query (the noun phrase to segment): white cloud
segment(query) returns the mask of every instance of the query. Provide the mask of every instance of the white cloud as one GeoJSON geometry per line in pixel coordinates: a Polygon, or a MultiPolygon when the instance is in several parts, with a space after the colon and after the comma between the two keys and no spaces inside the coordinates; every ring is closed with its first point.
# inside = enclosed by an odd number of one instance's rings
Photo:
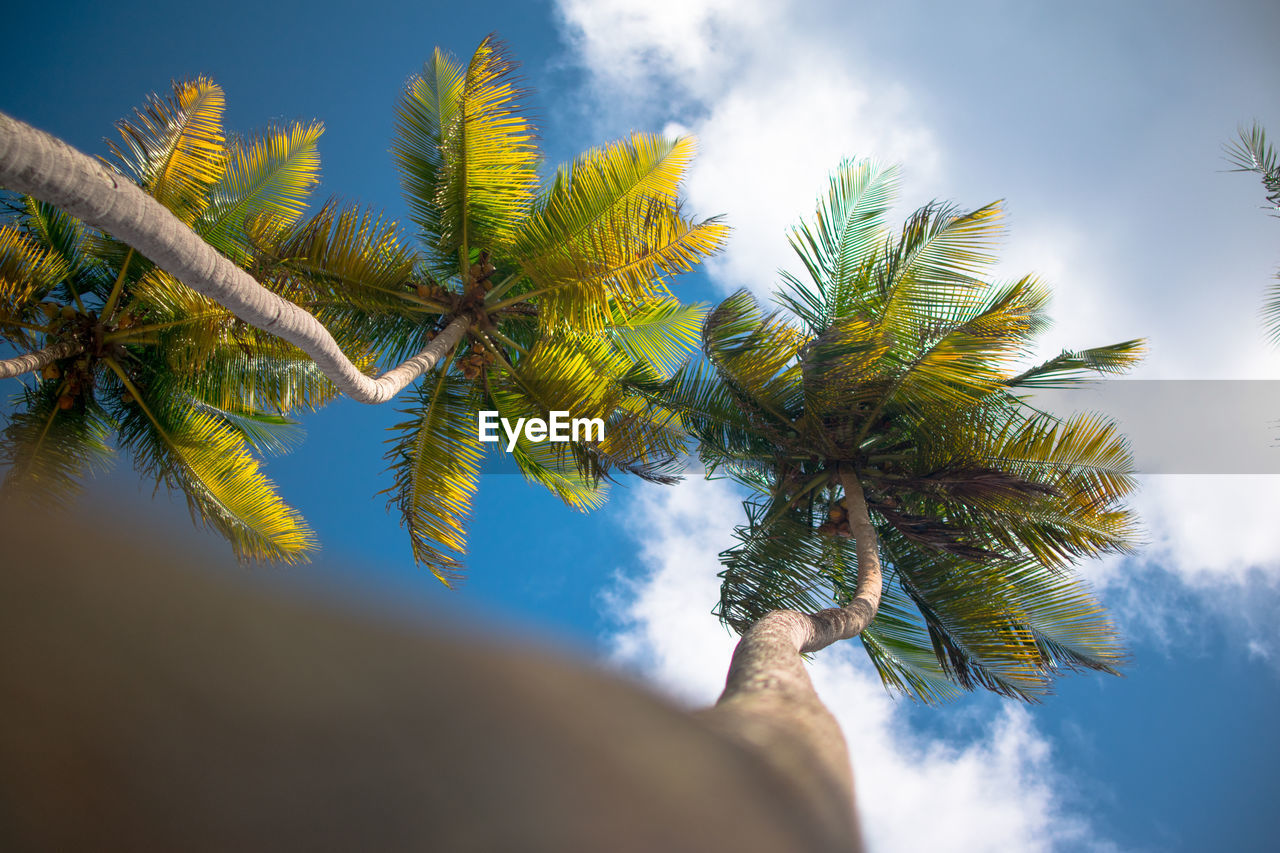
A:
{"type": "Polygon", "coordinates": [[[590,72],[603,111],[615,124],[632,126],[640,116],[657,114],[659,124],[696,134],[700,152],[688,175],[685,196],[698,214],[724,214],[735,232],[728,251],[707,265],[713,280],[726,292],[745,286],[766,297],[776,285],[778,268],[798,269],[784,234],[800,215],[810,214],[833,169],[844,157],[873,157],[884,162],[909,162],[908,187],[928,185],[937,176],[941,160],[930,129],[917,115],[910,95],[901,85],[876,81],[851,59],[856,53],[837,40],[796,26],[793,8],[767,0],[729,3],[722,0],[699,0],[652,3],[633,0],[562,0],[559,7],[571,39],[590,72]]]}
{"type": "Polygon", "coordinates": [[[1224,582],[1243,584],[1258,573],[1280,579],[1280,555],[1277,551],[1276,511],[1280,504],[1280,477],[1270,476],[1156,476],[1144,478],[1142,489],[1135,499],[1135,507],[1147,523],[1151,543],[1139,557],[1140,562],[1179,574],[1194,586],[1220,585],[1224,582]]]}
{"type": "MultiPolygon", "coordinates": [[[[1091,835],[1089,824],[1066,805],[1071,786],[1055,770],[1051,745],[1023,708],[1007,705],[993,717],[979,721],[978,734],[951,739],[914,732],[905,717],[903,704],[889,697],[853,643],[821,652],[811,670],[818,692],[840,720],[852,753],[861,816],[871,849],[882,851],[1038,851],[1064,844],[1105,848],[1108,843],[1091,835]],[[928,803],[928,819],[921,818],[922,803],[928,803]]],[[[722,481],[691,480],[669,489],[646,488],[627,498],[628,531],[640,548],[641,573],[619,580],[606,601],[620,628],[611,638],[615,657],[690,705],[710,705],[720,691],[734,641],[708,611],[717,596],[718,552],[731,543],[729,532],[741,514],[738,494],[722,481]]]]}
{"type": "MultiPolygon", "coordinates": [[[[997,274],[1010,277],[1035,271],[1053,287],[1056,324],[1040,343],[1043,355],[1139,337],[1149,339],[1149,356],[1136,374],[1144,378],[1272,378],[1280,376],[1280,351],[1265,345],[1256,313],[1275,266],[1274,224],[1256,210],[1258,190],[1242,177],[1222,174],[1226,162],[1203,128],[1204,102],[1145,97],[1141,119],[1110,81],[1138,69],[1124,50],[1107,54],[1108,67],[1080,66],[1078,88],[1063,87],[1054,64],[976,65],[961,75],[952,52],[931,53],[925,44],[949,44],[948,26],[963,30],[978,43],[1017,45],[1034,59],[1029,33],[1042,24],[1074,25],[1066,12],[1015,20],[982,9],[947,12],[910,4],[899,13],[931,24],[909,34],[887,27],[875,9],[854,12],[832,3],[799,4],[760,0],[558,0],[561,21],[598,98],[595,118],[615,132],[638,126],[687,128],[700,138],[701,152],[688,177],[686,197],[697,214],[725,213],[735,230],[727,252],[707,265],[713,279],[725,292],[743,286],[765,295],[776,285],[776,268],[797,269],[784,235],[800,216],[809,215],[831,169],[847,154],[904,162],[903,212],[937,195],[970,206],[1004,195],[1011,219],[997,274]],[[1152,120],[1165,129],[1137,163],[1114,131],[1147,145],[1152,120]]],[[[1153,607],[1171,580],[1203,596],[1229,588],[1237,598],[1280,583],[1280,542],[1270,522],[1280,504],[1280,478],[1163,477],[1148,479],[1136,502],[1153,542],[1135,562],[1104,561],[1086,568],[1116,602],[1135,576],[1147,605],[1129,621],[1167,634],[1183,618],[1186,599],[1166,595],[1168,608],[1153,607]]],[[[1229,56],[1201,67],[1197,74],[1234,74],[1229,56]]],[[[1159,73],[1183,73],[1175,58],[1168,58],[1159,73]]]]}

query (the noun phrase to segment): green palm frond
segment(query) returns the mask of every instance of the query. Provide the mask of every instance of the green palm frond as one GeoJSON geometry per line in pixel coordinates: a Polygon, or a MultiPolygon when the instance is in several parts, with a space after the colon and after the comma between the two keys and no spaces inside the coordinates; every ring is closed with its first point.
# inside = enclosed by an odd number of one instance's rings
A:
{"type": "MultiPolygon", "coordinates": [[[[901,694],[928,704],[942,703],[958,697],[962,691],[936,656],[927,628],[912,600],[904,591],[897,571],[890,567],[886,573],[881,601],[875,619],[858,637],[886,687],[901,694]]],[[[843,576],[852,577],[846,570],[843,576]]]]}
{"type": "Polygon", "coordinates": [[[51,291],[67,272],[66,265],[61,256],[51,248],[43,247],[27,237],[18,226],[0,224],[0,338],[25,349],[40,347],[39,338],[32,334],[50,325],[55,318],[43,313],[40,308],[40,300],[51,291]]]}
{"type": "Polygon", "coordinates": [[[1236,167],[1236,171],[1245,171],[1257,174],[1261,178],[1266,194],[1267,202],[1272,208],[1280,210],[1280,159],[1274,147],[1267,138],[1265,130],[1261,125],[1255,122],[1249,129],[1239,128],[1238,139],[1226,147],[1227,156],[1236,167]]]}
{"type": "Polygon", "coordinates": [[[209,191],[222,177],[226,161],[226,151],[221,122],[225,101],[221,88],[203,76],[191,82],[175,83],[171,100],[152,97],[146,107],[137,110],[135,118],[117,123],[122,140],[120,146],[112,142],[109,147],[121,165],[132,173],[139,185],[186,224],[191,225],[208,205],[209,191]]]}
{"type": "Polygon", "coordinates": [[[414,219],[422,228],[436,276],[463,275],[472,262],[471,250],[500,252],[513,244],[519,222],[526,216],[535,198],[537,154],[532,128],[520,111],[519,98],[523,94],[514,81],[514,63],[506,56],[503,46],[491,37],[482,41],[461,78],[457,67],[438,50],[420,77],[411,80],[398,112],[392,150],[400,166],[406,194],[414,219]]]}
{"type": "Polygon", "coordinates": [[[425,242],[437,253],[436,266],[443,268],[441,275],[445,276],[455,268],[456,256],[438,246],[444,227],[438,199],[443,190],[443,171],[445,167],[444,139],[459,126],[459,109],[465,86],[465,70],[437,47],[421,74],[411,78],[397,108],[395,132],[391,150],[399,168],[402,188],[414,223],[418,225],[425,242]]]}
{"type": "Polygon", "coordinates": [[[598,481],[582,473],[569,448],[549,443],[537,443],[528,441],[522,437],[517,443],[511,454],[521,472],[527,479],[544,487],[570,508],[582,512],[590,512],[600,508],[607,500],[608,482],[598,481]]]}
{"type": "MultiPolygon", "coordinates": [[[[1240,127],[1238,140],[1227,147],[1228,158],[1237,166],[1237,171],[1247,171],[1257,174],[1262,181],[1268,205],[1275,211],[1280,211],[1280,158],[1261,125],[1255,122],[1248,130],[1240,127]]],[[[1280,345],[1280,273],[1277,273],[1277,283],[1271,286],[1263,306],[1262,315],[1267,336],[1274,343],[1280,345]]]]}
{"type": "Polygon", "coordinates": [[[884,166],[868,161],[844,160],[832,177],[828,194],[820,200],[812,222],[802,222],[790,231],[789,241],[809,273],[812,285],[787,275],[787,288],[778,296],[780,301],[806,323],[814,334],[820,334],[837,318],[847,317],[853,307],[857,291],[856,283],[867,262],[886,237],[884,215],[896,198],[900,175],[899,166],[884,166]]]}
{"type": "Polygon", "coordinates": [[[20,496],[21,500],[41,504],[64,505],[78,494],[84,477],[107,467],[113,455],[107,441],[113,427],[112,418],[87,394],[68,395],[67,382],[60,380],[45,380],[25,389],[14,402],[15,410],[8,418],[0,448],[0,464],[7,468],[1,492],[7,497],[20,496]]]}
{"type": "Polygon", "coordinates": [[[108,284],[101,268],[88,253],[88,233],[83,223],[58,208],[25,195],[22,199],[24,211],[18,220],[22,229],[37,244],[51,251],[61,260],[60,282],[46,294],[65,305],[87,298],[94,293],[105,295],[108,284]]]}
{"type": "Polygon", "coordinates": [[[254,223],[259,232],[272,232],[291,225],[304,213],[310,193],[319,183],[319,157],[317,143],[324,125],[294,123],[286,127],[269,130],[264,134],[235,141],[230,145],[225,169],[219,180],[209,189],[210,203],[194,226],[205,241],[242,263],[247,262],[254,251],[245,223],[254,223]]]}
{"type": "Polygon", "coordinates": [[[1010,367],[1028,351],[1031,340],[1048,326],[1043,312],[1048,296],[1047,290],[1032,276],[1004,285],[980,285],[955,296],[950,305],[938,308],[932,328],[922,329],[917,339],[889,356],[894,375],[886,403],[925,419],[928,408],[937,407],[939,412],[976,407],[990,395],[1003,388],[1010,367]]]}
{"type": "Polygon", "coordinates": [[[157,377],[143,391],[117,363],[109,362],[119,381],[115,386],[129,396],[113,408],[120,425],[120,444],[131,451],[138,471],[183,494],[193,519],[213,527],[230,542],[239,560],[268,560],[292,563],[304,560],[316,546],[315,538],[297,511],[285,504],[263,473],[241,431],[203,405],[195,403],[157,377]]]}
{"type": "Polygon", "coordinates": [[[300,445],[303,439],[303,429],[299,423],[281,415],[245,407],[232,409],[219,408],[192,396],[189,401],[192,406],[219,419],[237,431],[256,453],[267,455],[282,455],[290,452],[300,445]]]}
{"type": "Polygon", "coordinates": [[[730,390],[742,404],[774,418],[780,427],[790,423],[800,402],[799,383],[800,368],[796,360],[805,341],[801,333],[789,324],[778,314],[765,315],[751,295],[743,289],[727,298],[708,315],[703,328],[703,349],[730,390]]]}
{"type": "MultiPolygon", "coordinates": [[[[301,410],[317,410],[337,397],[339,393],[308,356],[285,342],[246,331],[238,340],[234,326],[232,331],[195,366],[182,369],[171,362],[175,380],[182,389],[205,404],[227,411],[248,415],[259,413],[274,415],[301,410]]],[[[357,366],[369,366],[369,360],[356,359],[357,366]]]]}
{"type": "Polygon", "coordinates": [[[1106,346],[1074,351],[1066,351],[1005,381],[1006,387],[1053,389],[1074,387],[1093,374],[1120,374],[1126,372],[1140,360],[1145,351],[1145,341],[1135,339],[1106,346]]]}
{"type": "Polygon", "coordinates": [[[446,363],[420,387],[418,402],[404,413],[410,418],[394,427],[398,433],[387,453],[394,479],[389,503],[394,503],[401,513],[403,525],[408,529],[416,562],[427,567],[445,586],[452,586],[462,577],[466,540],[466,523],[478,479],[484,449],[478,438],[474,416],[477,402],[475,387],[450,371],[446,363]]]}
{"type": "Polygon", "coordinates": [[[936,306],[964,296],[967,290],[985,285],[981,278],[994,262],[993,243],[1002,232],[1002,213],[998,202],[964,213],[948,206],[931,204],[920,209],[908,220],[896,244],[886,246],[883,263],[873,270],[868,306],[854,308],[873,312],[887,334],[907,344],[933,325],[936,306]]]}
{"type": "Polygon", "coordinates": [[[605,332],[617,348],[631,360],[648,364],[661,373],[664,378],[669,378],[696,350],[708,308],[702,304],[686,305],[675,299],[662,299],[646,303],[624,315],[619,322],[606,328],[605,332]]]}

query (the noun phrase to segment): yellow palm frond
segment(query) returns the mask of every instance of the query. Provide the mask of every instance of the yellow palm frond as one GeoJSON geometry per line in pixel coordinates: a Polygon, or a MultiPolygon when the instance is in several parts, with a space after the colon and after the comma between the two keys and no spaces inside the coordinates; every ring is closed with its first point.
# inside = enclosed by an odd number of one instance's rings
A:
{"type": "Polygon", "coordinates": [[[874,271],[877,287],[870,307],[887,333],[906,343],[917,337],[935,321],[934,313],[939,304],[947,304],[971,289],[986,285],[982,278],[996,261],[992,252],[995,241],[1003,232],[1003,214],[999,203],[993,203],[963,214],[946,206],[928,205],[916,212],[905,225],[898,242],[887,254],[883,264],[874,271]]]}
{"type": "Polygon", "coordinates": [[[629,139],[603,148],[591,148],[569,164],[561,166],[551,187],[539,199],[532,214],[521,227],[515,251],[527,264],[536,266],[539,258],[574,252],[575,246],[593,244],[595,233],[611,229],[617,211],[626,209],[640,199],[658,200],[674,206],[680,181],[696,150],[692,136],[670,140],[659,136],[636,134],[629,139]]]}
{"type": "Polygon", "coordinates": [[[395,480],[390,490],[410,536],[415,561],[425,566],[446,586],[453,586],[462,576],[462,558],[466,551],[466,525],[484,451],[477,435],[474,413],[476,400],[471,385],[450,372],[446,363],[421,388],[418,404],[404,412],[411,418],[393,428],[399,433],[387,455],[395,480]]]}
{"type": "Polygon", "coordinates": [[[677,208],[652,199],[636,198],[610,209],[607,222],[598,222],[586,238],[551,255],[520,260],[524,271],[539,291],[545,291],[537,300],[549,322],[569,324],[592,331],[620,322],[627,311],[645,302],[669,297],[664,278],[691,271],[702,259],[719,252],[727,240],[728,227],[715,218],[698,222],[682,217],[677,208]]]}
{"type": "Polygon", "coordinates": [[[709,314],[703,329],[704,350],[724,382],[742,403],[769,413],[780,424],[789,423],[798,412],[802,397],[798,357],[807,340],[803,334],[777,314],[765,315],[749,292],[740,291],[726,299],[709,314]]]}
{"type": "MultiPolygon", "coordinates": [[[[465,83],[465,70],[437,47],[421,74],[411,78],[397,108],[392,153],[399,169],[402,188],[414,223],[418,225],[426,241],[434,249],[442,230],[438,200],[444,164],[443,142],[447,132],[457,126],[458,109],[465,83]]],[[[457,259],[447,252],[443,263],[451,270],[457,259]]]]}
{"type": "Polygon", "coordinates": [[[118,122],[123,146],[109,145],[119,161],[133,172],[142,188],[167,207],[185,224],[191,225],[207,206],[210,188],[222,177],[227,155],[221,122],[225,101],[221,88],[206,78],[199,77],[194,81],[174,84],[173,98],[166,100],[154,96],[145,108],[137,110],[134,119],[118,122]]]}
{"type": "Polygon", "coordinates": [[[162,381],[156,381],[143,392],[118,363],[107,361],[133,402],[121,406],[120,443],[131,450],[140,469],[185,495],[192,517],[218,530],[231,544],[239,559],[296,562],[307,559],[307,553],[316,547],[315,538],[297,511],[285,504],[263,472],[241,432],[216,415],[192,403],[162,381]]]}
{"type": "Polygon", "coordinates": [[[519,111],[520,89],[514,84],[514,63],[506,56],[502,45],[491,37],[481,42],[460,80],[455,65],[438,52],[420,77],[411,80],[400,105],[393,148],[416,221],[423,228],[437,276],[446,277],[451,271],[463,278],[474,260],[472,250],[500,252],[512,245],[517,227],[532,206],[537,184],[537,150],[531,125],[519,111]]]}
{"type": "Polygon", "coordinates": [[[210,190],[210,204],[194,227],[204,240],[243,263],[253,249],[246,235],[246,225],[253,221],[260,231],[273,232],[293,224],[305,211],[309,195],[319,182],[320,163],[317,144],[324,127],[318,122],[307,125],[297,123],[243,140],[237,140],[231,145],[225,169],[220,179],[210,190]]]}
{"type": "Polygon", "coordinates": [[[50,319],[39,311],[39,301],[66,275],[67,267],[61,256],[52,249],[40,246],[24,234],[20,228],[10,225],[0,225],[0,339],[28,349],[41,345],[31,332],[49,323],[50,319]]]}
{"type": "Polygon", "coordinates": [[[708,307],[700,304],[686,305],[673,298],[656,300],[642,304],[623,316],[619,323],[606,327],[604,332],[619,350],[633,361],[646,363],[668,379],[696,350],[708,307]]]}

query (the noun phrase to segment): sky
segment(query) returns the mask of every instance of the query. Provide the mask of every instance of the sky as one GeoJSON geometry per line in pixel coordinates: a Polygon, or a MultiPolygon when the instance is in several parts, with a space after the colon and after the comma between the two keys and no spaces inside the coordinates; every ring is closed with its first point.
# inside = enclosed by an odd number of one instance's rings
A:
{"type": "MultiPolygon", "coordinates": [[[[1257,120],[1280,137],[1280,62],[1274,49],[1280,7],[1267,2],[881,4],[752,0],[537,0],[526,2],[379,4],[376,10],[333,3],[61,4],[56,15],[33,3],[8,11],[7,81],[0,89],[0,109],[96,155],[115,122],[174,79],[209,74],[226,90],[228,127],[241,132],[292,119],[324,121],[322,191],[406,216],[388,149],[398,93],[438,45],[464,59],[487,33],[498,32],[520,63],[550,165],[634,130],[696,134],[700,151],[684,185],[687,209],[700,216],[724,214],[735,230],[727,251],[676,286],[682,299],[711,302],[742,286],[766,297],[790,260],[784,230],[811,209],[831,170],[848,155],[904,164],[900,218],[935,197],[970,208],[1004,198],[1010,226],[1001,249],[1001,275],[1038,273],[1054,287],[1053,326],[1043,353],[1146,337],[1150,355],[1133,376],[1146,380],[1280,380],[1280,351],[1265,342],[1257,312],[1280,259],[1280,221],[1267,215],[1257,177],[1230,173],[1222,150],[1240,125],[1257,120]]],[[[1270,849],[1280,737],[1273,719],[1280,706],[1280,588],[1280,476],[1213,474],[1145,476],[1136,502],[1149,544],[1137,555],[1081,565],[1123,631],[1133,655],[1125,677],[1070,676],[1038,707],[978,695],[941,707],[920,707],[884,693],[856,643],[821,653],[812,675],[849,739],[863,820],[873,851],[1270,849]]],[[[307,443],[266,470],[316,530],[325,550],[309,567],[248,570],[262,583],[341,600],[386,619],[440,621],[537,640],[630,674],[690,706],[710,704],[721,687],[733,639],[712,617],[720,552],[742,514],[734,488],[693,474],[677,487],[619,486],[604,510],[579,516],[513,475],[486,475],[475,508],[468,582],[449,592],[412,564],[406,535],[375,493],[387,486],[382,442],[396,412],[342,401],[306,419],[307,443]]],[[[145,523],[187,524],[181,506],[141,485],[124,460],[85,494],[85,511],[123,503],[145,523]]],[[[1156,408],[1174,422],[1189,405],[1172,400],[1156,408]]],[[[230,552],[207,534],[197,547],[230,552]]]]}

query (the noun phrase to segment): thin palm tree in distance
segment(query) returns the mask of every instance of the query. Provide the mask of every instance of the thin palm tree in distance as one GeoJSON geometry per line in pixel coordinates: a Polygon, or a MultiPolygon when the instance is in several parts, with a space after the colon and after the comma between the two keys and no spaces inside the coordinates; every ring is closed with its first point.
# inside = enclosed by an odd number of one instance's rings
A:
{"type": "MultiPolygon", "coordinates": [[[[1251,172],[1259,176],[1264,188],[1267,205],[1273,216],[1280,216],[1280,159],[1261,125],[1255,123],[1247,130],[1240,128],[1237,140],[1226,147],[1228,158],[1236,167],[1235,171],[1251,172]]],[[[1280,344],[1280,272],[1276,274],[1277,282],[1271,286],[1262,310],[1262,315],[1266,332],[1272,343],[1280,344]]]]}

